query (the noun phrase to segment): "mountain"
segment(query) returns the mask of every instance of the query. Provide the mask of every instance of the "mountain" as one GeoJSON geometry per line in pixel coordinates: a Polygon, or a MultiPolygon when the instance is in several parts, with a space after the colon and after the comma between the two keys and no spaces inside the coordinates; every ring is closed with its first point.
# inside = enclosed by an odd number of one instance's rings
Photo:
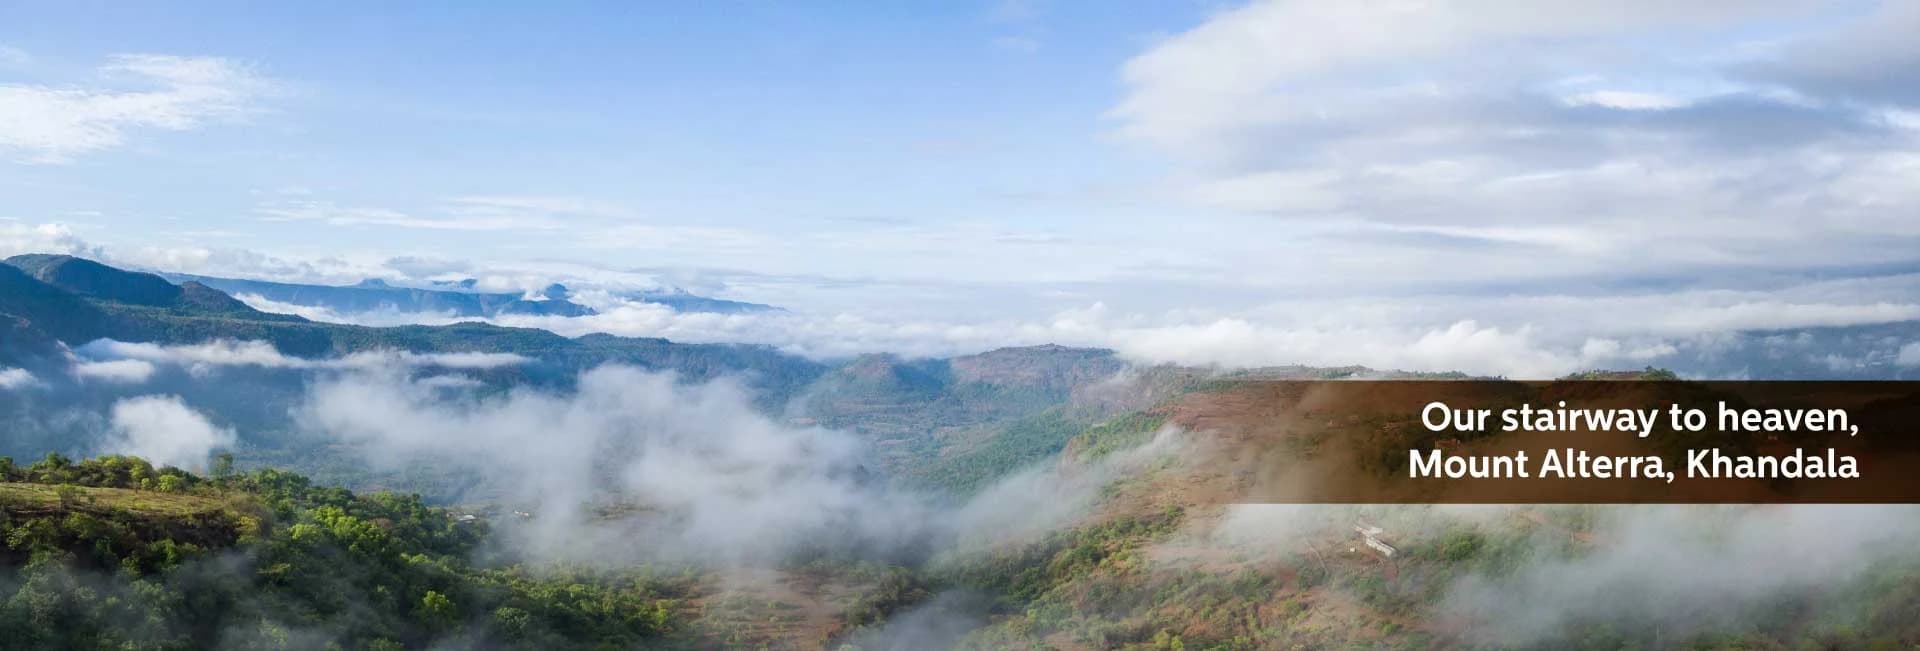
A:
{"type": "MultiPolygon", "coordinates": [[[[384,349],[418,352],[483,352],[520,354],[539,361],[539,370],[560,377],[601,363],[618,362],[650,369],[671,370],[693,380],[744,374],[767,401],[781,402],[824,371],[822,364],[782,353],[768,346],[739,344],[683,344],[662,339],[590,335],[572,340],[545,330],[466,323],[438,326],[373,327],[314,322],[298,316],[261,312],[195,279],[175,284],[158,275],[124,270],[73,256],[35,254],[11,257],[0,268],[0,315],[13,318],[0,324],[0,354],[13,358],[45,353],[29,345],[59,341],[75,347],[98,338],[166,344],[197,344],[216,339],[264,340],[286,354],[307,357],[328,357],[384,349]]],[[[416,292],[371,287],[360,290],[416,292]]],[[[288,285],[308,289],[351,289],[288,285]]]]}
{"type": "Polygon", "coordinates": [[[426,289],[392,286],[378,279],[369,279],[350,286],[338,286],[286,283],[167,273],[167,278],[184,282],[196,282],[227,293],[256,295],[275,302],[322,308],[345,314],[381,311],[434,313],[460,317],[490,317],[508,314],[576,317],[593,314],[593,309],[566,300],[563,286],[556,297],[541,300],[528,300],[519,293],[488,293],[449,289],[426,289]]]}
{"type": "Polygon", "coordinates": [[[49,353],[61,335],[86,340],[99,336],[105,317],[96,307],[78,296],[43,282],[12,266],[0,264],[0,356],[17,365],[22,359],[49,353]]]}
{"type": "Polygon", "coordinates": [[[141,305],[166,306],[178,301],[182,292],[181,288],[153,274],[119,270],[96,262],[68,255],[44,254],[27,254],[7,258],[6,263],[22,270],[38,280],[83,296],[141,305]]]}
{"type": "Polygon", "coordinates": [[[93,261],[68,255],[44,254],[25,254],[6,259],[5,263],[42,282],[83,297],[123,304],[175,309],[198,313],[215,313],[271,320],[285,320],[284,316],[260,312],[229,296],[200,283],[190,282],[177,285],[155,274],[122,270],[93,261]]]}
{"type": "MultiPolygon", "coordinates": [[[[433,281],[425,288],[396,286],[379,279],[367,279],[353,285],[340,286],[277,282],[169,273],[164,278],[176,282],[196,282],[233,295],[255,295],[274,302],[327,309],[344,315],[371,312],[429,313],[460,317],[493,317],[503,315],[525,315],[575,317],[596,314],[592,308],[567,300],[571,292],[565,285],[554,283],[536,293],[537,298],[529,298],[526,294],[477,291],[475,280],[433,281]]],[[[699,296],[679,290],[638,292],[623,295],[626,299],[663,305],[678,311],[734,314],[780,310],[773,306],[699,296]]]]}
{"type": "Polygon", "coordinates": [[[678,290],[670,291],[639,292],[626,295],[629,299],[664,305],[681,312],[694,312],[731,314],[786,311],[782,308],[770,305],[705,297],[678,290]]]}
{"type": "Polygon", "coordinates": [[[905,359],[889,354],[861,355],[826,372],[796,399],[796,413],[824,425],[858,431],[880,439],[927,436],[1016,418],[1065,403],[1075,388],[1113,376],[1126,366],[1112,351],[1049,346],[1002,349],[947,359],[905,359]]]}
{"type": "MultiPolygon", "coordinates": [[[[485,506],[434,508],[421,498],[322,488],[290,469],[358,490],[371,486],[421,491],[443,505],[486,477],[454,467],[369,469],[366,456],[337,441],[300,440],[289,422],[312,376],[289,370],[162,371],[135,387],[65,382],[63,372],[44,373],[47,390],[0,392],[0,453],[38,458],[50,450],[83,450],[102,423],[63,414],[101,414],[126,395],[175,393],[239,437],[233,452],[246,475],[221,466],[204,477],[123,457],[0,466],[0,629],[16,647],[143,647],[102,636],[111,622],[140,621],[145,647],[268,646],[299,621],[301,634],[366,649],[443,643],[481,647],[852,648],[1468,648],[1539,621],[1539,607],[1574,602],[1571,619],[1494,648],[1903,648],[1919,638],[1920,558],[1898,544],[1858,582],[1835,580],[1763,594],[1762,608],[1720,607],[1766,575],[1705,582],[1703,599],[1667,597],[1646,613],[1618,610],[1623,592],[1577,571],[1587,557],[1634,567],[1660,562],[1650,595],[1673,595],[1691,567],[1727,568],[1715,554],[1775,549],[1767,545],[1702,546],[1699,540],[1738,540],[1771,521],[1671,520],[1597,506],[1468,511],[1396,507],[1263,508],[1254,497],[1349,470],[1330,461],[1385,458],[1347,440],[1403,451],[1409,415],[1380,414],[1367,394],[1342,403],[1279,380],[1414,376],[1348,368],[1282,367],[1239,371],[1130,363],[1109,349],[1021,346],[937,360],[875,354],[824,364],[756,345],[695,344],[598,334],[579,337],[479,323],[381,328],[322,323],[247,309],[216,289],[61,256],[25,256],[0,267],[0,352],[103,337],[178,345],[223,338],[268,341],[286,353],[317,358],[380,348],[424,352],[514,352],[533,363],[470,375],[482,401],[509,391],[543,396],[578,370],[612,362],[675,372],[685,379],[744,377],[765,412],[864,435],[891,482],[986,498],[984,511],[1029,510],[1045,531],[977,529],[994,543],[935,557],[841,558],[837,547],[778,569],[688,571],[669,565],[555,575],[469,561],[495,528],[539,527],[558,518],[490,515],[485,506]],[[959,641],[879,638],[888,623],[950,627],[959,641]],[[1659,611],[1704,612],[1725,619],[1698,630],[1673,629],[1659,611]],[[1382,528],[1397,554],[1377,555],[1354,532],[1360,519],[1382,528]],[[987,603],[969,612],[944,598],[968,594],[987,603]],[[1459,585],[1492,590],[1456,596],[1459,585]],[[340,595],[365,595],[366,609],[340,595]]],[[[1741,368],[1790,355],[1837,369],[1809,351],[1871,357],[1914,340],[1913,324],[1741,335],[1720,348],[1741,368]]],[[[1845,531],[1821,534],[1820,549],[1858,549],[1845,531]]],[[[1730,561],[1741,567],[1787,567],[1794,559],[1730,561]]],[[[597,517],[613,517],[623,505],[600,504],[597,517]]]]}

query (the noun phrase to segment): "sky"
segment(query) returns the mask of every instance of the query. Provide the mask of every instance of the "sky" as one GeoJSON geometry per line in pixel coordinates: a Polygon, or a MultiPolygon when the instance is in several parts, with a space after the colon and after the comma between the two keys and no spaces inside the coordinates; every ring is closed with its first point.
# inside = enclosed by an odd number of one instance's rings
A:
{"type": "MultiPolygon", "coordinates": [[[[63,250],[148,269],[318,282],[474,277],[490,288],[523,289],[565,280],[599,317],[514,321],[574,335],[597,330],[691,341],[761,341],[819,357],[878,351],[934,355],[1043,342],[1112,346],[1140,359],[1235,365],[1297,362],[1538,375],[1656,358],[1676,343],[1749,330],[1920,320],[1920,115],[1920,3],[1841,2],[1170,2],[1129,5],[1035,1],[814,6],[772,3],[335,4],[0,2],[0,252],[63,250]],[[660,285],[789,308],[772,316],[687,315],[621,301],[612,289],[660,285]]],[[[1891,341],[1886,355],[1920,366],[1920,342],[1891,341]]]]}

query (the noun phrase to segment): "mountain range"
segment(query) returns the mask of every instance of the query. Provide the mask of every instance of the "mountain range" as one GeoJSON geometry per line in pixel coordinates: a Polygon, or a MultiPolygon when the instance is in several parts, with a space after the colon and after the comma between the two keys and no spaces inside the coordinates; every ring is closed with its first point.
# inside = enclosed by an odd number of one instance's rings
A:
{"type": "MultiPolygon", "coordinates": [[[[599,334],[576,337],[482,323],[374,328],[258,311],[200,280],[123,270],[72,256],[28,255],[0,263],[0,363],[30,369],[42,388],[0,391],[0,457],[44,458],[31,466],[0,460],[0,529],[9,531],[0,566],[24,566],[33,553],[69,553],[100,587],[164,576],[169,602],[100,592],[100,603],[147,605],[150,622],[179,617],[182,640],[224,639],[269,646],[277,630],[255,625],[236,634],[204,623],[251,619],[233,604],[266,604],[268,615],[343,627],[338,639],[406,640],[418,647],[459,634],[478,641],[543,639],[543,647],[778,648],[1404,648],[1625,648],[1888,648],[1920,637],[1911,613],[1920,584],[1910,544],[1880,557],[1860,551],[1902,533],[1900,517],[1838,515],[1823,524],[1817,548],[1873,568],[1870,579],[1740,576],[1755,598],[1712,581],[1714,567],[1791,567],[1800,545],[1701,545],[1698,541],[1787,537],[1787,507],[1675,521],[1666,510],[1523,506],[1458,513],[1416,508],[1249,505],[1250,486],[1347,471],[1334,460],[1383,458],[1354,443],[1404,449],[1409,420],[1311,396],[1296,379],[1465,377],[1295,366],[1234,370],[1134,363],[1109,350],[1043,344],[936,359],[873,354],[823,362],[756,345],[696,344],[599,334]],[[296,422],[323,377],[297,368],[164,368],[129,385],[85,380],[79,367],[101,361],[99,339],[167,345],[266,340],[282,353],[320,359],[383,349],[416,353],[516,353],[528,361],[499,368],[421,371],[399,393],[450,377],[468,388],[432,399],[456,416],[515,401],[552,405],[583,370],[613,362],[698,380],[740,378],[759,412],[793,434],[848,432],[872,452],[827,501],[842,508],[881,482],[968,505],[933,518],[1021,516],[966,531],[996,542],[935,557],[829,547],[768,567],[639,566],[630,574],[548,575],[471,559],[482,545],[565,520],[560,513],[528,513],[489,482],[480,442],[457,428],[448,461],[388,467],[354,441],[303,436],[296,422]],[[77,463],[63,456],[97,453],[103,412],[171,395],[235,434],[206,478],[117,455],[77,463]],[[238,570],[167,569],[200,553],[267,560],[238,570]],[[1631,599],[1608,598],[1611,576],[1683,577],[1708,567],[1698,592],[1685,580],[1635,581],[1631,599]],[[1671,630],[1663,610],[1702,612],[1713,607],[1721,625],[1671,630]],[[1385,557],[1362,546],[1355,520],[1366,520],[1398,551],[1385,557]],[[339,609],[341,595],[403,595],[370,608],[339,609]],[[1533,628],[1512,624],[1510,613],[1570,618],[1533,628]],[[1646,593],[1672,608],[1639,609],[1646,593]]],[[[1862,346],[1914,340],[1914,323],[1738,334],[1701,351],[1702,364],[1765,376],[1757,364],[1824,377],[1865,370],[1826,361],[1862,346]]],[[[739,474],[730,491],[808,471],[790,458],[813,453],[802,445],[766,455],[767,474],[739,474]]],[[[657,515],[656,505],[607,500],[582,507],[606,523],[657,515]]],[[[693,438],[724,439],[728,413],[699,412],[693,438]]],[[[542,446],[595,419],[514,431],[542,446]]],[[[1582,373],[1577,379],[1672,378],[1668,373],[1582,373]]],[[[23,595],[61,594],[39,579],[19,582],[23,595]]],[[[11,617],[27,609],[0,604],[0,632],[11,617]]],[[[644,547],[624,537],[600,553],[644,547]]],[[[399,419],[403,431],[433,423],[399,419]]]]}
{"type": "MultiPolygon", "coordinates": [[[[570,301],[570,289],[561,284],[552,284],[536,293],[492,292],[477,291],[473,280],[432,282],[429,287],[396,286],[380,279],[368,279],[346,286],[291,283],[173,273],[163,273],[160,277],[179,284],[195,283],[237,296],[249,295],[280,303],[325,309],[345,315],[373,312],[426,313],[455,317],[493,317],[503,315],[530,315],[572,317],[596,314],[593,308],[570,301]]],[[[699,296],[679,290],[628,292],[621,298],[663,305],[684,312],[742,313],[777,310],[774,306],[699,296]]]]}

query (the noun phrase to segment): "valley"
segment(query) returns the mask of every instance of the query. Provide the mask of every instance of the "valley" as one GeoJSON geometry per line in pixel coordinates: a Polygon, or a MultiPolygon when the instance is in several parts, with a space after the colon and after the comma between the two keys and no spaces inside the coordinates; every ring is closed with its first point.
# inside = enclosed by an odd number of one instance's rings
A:
{"type": "MultiPolygon", "coordinates": [[[[1913,639],[1920,556],[1899,541],[1917,520],[1906,507],[1848,510],[1567,506],[1284,506],[1280,497],[1396,469],[1384,454],[1424,435],[1417,412],[1381,413],[1402,396],[1374,395],[1335,404],[1300,381],[1356,377],[1453,380],[1464,376],[1303,367],[1226,369],[1136,364],[1102,349],[1036,345],[933,360],[878,354],[818,362],[764,347],[594,335],[575,338],[482,324],[378,328],[324,323],[256,311],[203,287],[79,261],[36,258],[18,269],[0,264],[0,309],[16,324],[1,353],[37,383],[0,394],[10,431],[0,467],[10,598],[0,610],[0,630],[41,647],[449,648],[1230,649],[1309,648],[1619,649],[1683,645],[1701,649],[1869,648],[1913,639]],[[1698,590],[1675,584],[1639,594],[1648,546],[1665,546],[1666,573],[1780,562],[1800,545],[1750,541],[1738,532],[1799,530],[1844,537],[1823,577],[1748,584],[1758,597],[1714,606],[1710,617],[1669,617],[1711,603],[1731,579],[1707,570],[1698,590]],[[96,417],[128,397],[152,393],[204,410],[217,455],[195,472],[116,453],[145,430],[96,417]],[[132,380],[88,379],[74,369],[108,361],[148,369],[132,380]]],[[[1672,377],[1655,369],[1607,378],[1672,377]]]]}

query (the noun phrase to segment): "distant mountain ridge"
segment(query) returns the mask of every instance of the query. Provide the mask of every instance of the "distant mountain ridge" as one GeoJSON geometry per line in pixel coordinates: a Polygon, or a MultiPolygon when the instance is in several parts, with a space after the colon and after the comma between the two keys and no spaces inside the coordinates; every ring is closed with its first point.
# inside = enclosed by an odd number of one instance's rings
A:
{"type": "Polygon", "coordinates": [[[317,285],[214,277],[185,274],[163,274],[166,279],[178,282],[194,282],[235,295],[243,294],[256,295],[275,302],[327,309],[344,314],[384,311],[436,313],[459,317],[489,317],[511,314],[575,317],[595,314],[592,308],[566,300],[563,287],[559,297],[542,300],[527,300],[522,294],[394,287],[374,278],[351,286],[317,285]]]}
{"type": "Polygon", "coordinates": [[[59,360],[58,342],[75,347],[98,338],[165,344],[197,344],[218,339],[266,341],[285,354],[307,357],[326,357],[383,349],[417,352],[508,352],[538,360],[547,371],[561,374],[607,362],[675,372],[693,381],[729,375],[747,376],[769,401],[780,402],[824,371],[824,365],[758,344],[683,344],[662,339],[592,335],[575,339],[538,329],[464,323],[442,326],[371,327],[310,321],[299,316],[258,311],[208,285],[190,279],[174,285],[161,275],[125,270],[69,255],[31,254],[9,258],[0,267],[0,361],[17,366],[27,360],[59,360]]]}
{"type": "Polygon", "coordinates": [[[56,254],[26,254],[7,258],[4,262],[38,280],[81,296],[127,304],[239,315],[265,319],[283,319],[284,315],[274,315],[258,311],[224,293],[198,282],[175,284],[156,274],[123,270],[82,258],[56,254]]]}
{"type": "MultiPolygon", "coordinates": [[[[479,291],[472,280],[432,282],[428,287],[395,286],[379,279],[367,279],[352,285],[325,285],[228,278],[177,273],[162,273],[163,279],[181,283],[194,282],[234,295],[254,295],[275,302],[330,310],[342,314],[376,312],[427,313],[486,318],[507,315],[576,317],[596,314],[593,308],[568,300],[569,288],[556,282],[537,293],[540,298],[530,298],[524,293],[479,291]]],[[[676,290],[629,293],[623,296],[632,300],[660,304],[682,312],[743,313],[780,310],[772,306],[700,296],[676,290]]]]}

